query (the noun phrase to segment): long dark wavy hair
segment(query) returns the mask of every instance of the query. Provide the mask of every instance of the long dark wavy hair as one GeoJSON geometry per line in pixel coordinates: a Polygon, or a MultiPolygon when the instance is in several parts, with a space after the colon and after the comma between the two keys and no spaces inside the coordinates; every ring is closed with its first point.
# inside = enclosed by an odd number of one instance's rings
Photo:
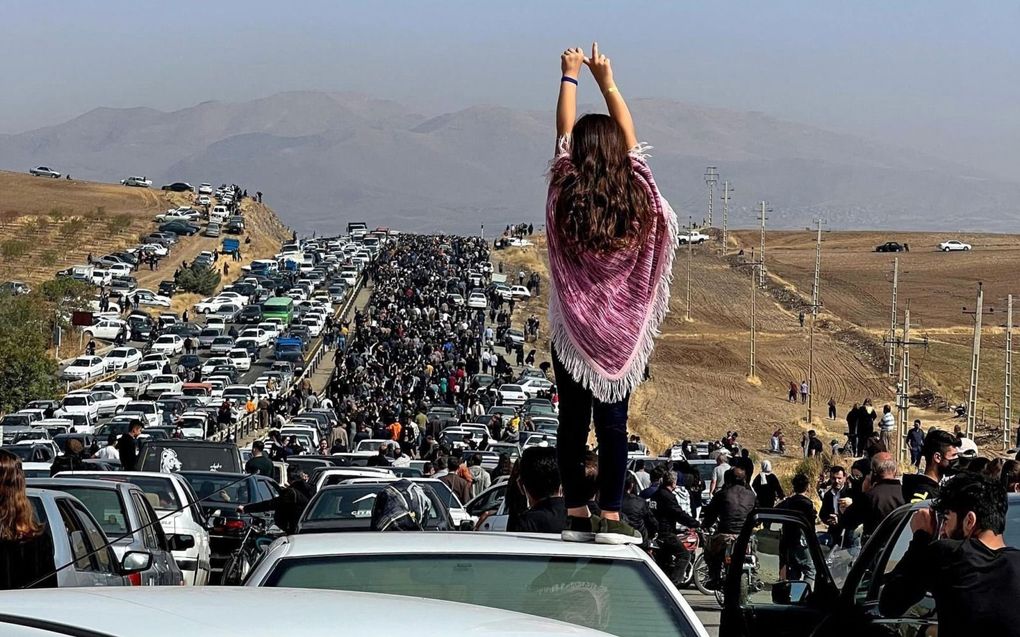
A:
{"type": "Polygon", "coordinates": [[[29,539],[38,536],[43,530],[34,518],[34,510],[27,497],[25,477],[18,457],[0,448],[0,541],[17,541],[29,539]]]}
{"type": "Polygon", "coordinates": [[[600,114],[588,114],[580,118],[573,129],[571,159],[573,170],[560,173],[555,178],[554,184],[560,188],[555,211],[555,221],[558,237],[571,254],[577,255],[584,252],[610,252],[629,247],[646,239],[651,224],[652,206],[644,187],[635,180],[631,161],[622,131],[616,122],[609,116],[600,114]]]}

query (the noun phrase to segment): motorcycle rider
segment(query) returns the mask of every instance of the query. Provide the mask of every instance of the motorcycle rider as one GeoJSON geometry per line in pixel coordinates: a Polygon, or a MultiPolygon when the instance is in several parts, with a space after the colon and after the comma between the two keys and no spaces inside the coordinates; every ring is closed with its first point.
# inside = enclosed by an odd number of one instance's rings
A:
{"type": "Polygon", "coordinates": [[[690,554],[677,537],[677,524],[692,528],[700,528],[700,523],[683,509],[677,500],[675,493],[677,486],[677,474],[671,470],[664,473],[658,490],[652,495],[651,504],[657,523],[659,551],[656,557],[659,565],[671,580],[675,582],[682,578],[690,559],[690,554]]]}
{"type": "Polygon", "coordinates": [[[721,569],[727,549],[736,539],[749,515],[756,505],[756,495],[746,484],[746,473],[742,468],[736,467],[725,472],[723,488],[715,494],[704,512],[704,525],[708,526],[717,523],[715,534],[710,537],[705,548],[705,558],[710,570],[710,579],[713,586],[719,586],[721,582],[721,569]]]}

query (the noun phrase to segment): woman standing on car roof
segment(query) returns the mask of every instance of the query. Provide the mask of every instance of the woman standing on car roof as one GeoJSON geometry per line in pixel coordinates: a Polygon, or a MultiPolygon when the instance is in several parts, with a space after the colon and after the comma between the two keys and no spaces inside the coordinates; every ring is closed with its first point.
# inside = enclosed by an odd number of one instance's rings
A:
{"type": "Polygon", "coordinates": [[[627,416],[629,395],[644,378],[658,329],[668,308],[671,268],[677,236],[676,215],[659,192],[646,161],[648,148],[638,144],[631,113],[615,84],[609,59],[594,44],[589,58],[578,48],[567,49],[561,56],[562,73],[557,110],[557,148],[551,168],[546,217],[552,286],[549,312],[554,369],[560,400],[557,452],[569,522],[562,534],[564,540],[609,543],[641,543],[642,535],[620,520],[627,456],[627,416]],[[575,123],[577,82],[583,64],[588,66],[605,99],[609,115],[587,114],[575,123]],[[585,486],[585,453],[593,415],[599,455],[598,494],[601,516],[592,515],[587,505],[590,493],[585,486]]]}
{"type": "Polygon", "coordinates": [[[0,448],[0,590],[10,590],[27,585],[47,574],[51,575],[35,586],[40,587],[55,587],[57,582],[52,541],[44,526],[36,522],[33,508],[27,496],[25,477],[18,457],[0,448]]]}

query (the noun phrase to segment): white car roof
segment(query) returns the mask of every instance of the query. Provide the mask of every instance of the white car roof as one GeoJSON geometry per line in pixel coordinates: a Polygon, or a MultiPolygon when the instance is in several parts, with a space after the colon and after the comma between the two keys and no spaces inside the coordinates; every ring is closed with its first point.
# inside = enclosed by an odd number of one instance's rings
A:
{"type": "Polygon", "coordinates": [[[322,555],[400,554],[521,555],[563,556],[644,561],[648,557],[639,547],[631,545],[605,545],[593,543],[563,542],[558,535],[473,532],[474,533],[438,532],[411,534],[356,532],[295,535],[276,540],[283,552],[277,554],[281,557],[300,557],[322,555]]]}
{"type": "MultiPolygon", "coordinates": [[[[72,616],[75,628],[124,636],[126,624],[144,622],[147,637],[219,637],[239,633],[237,615],[224,609],[284,608],[287,613],[259,613],[256,621],[246,622],[242,631],[249,637],[277,637],[298,632],[305,637],[331,637],[337,634],[337,618],[343,618],[344,633],[351,635],[387,634],[393,627],[392,620],[394,609],[424,625],[454,625],[459,633],[508,637],[529,637],[541,635],[601,636],[605,633],[551,620],[493,608],[419,598],[354,592],[279,588],[224,588],[211,595],[201,587],[77,588],[13,591],[0,596],[0,613],[66,625],[72,616]],[[299,618],[300,629],[296,631],[295,618],[299,618]]],[[[5,636],[20,637],[64,634],[0,622],[0,630],[5,636]]]]}

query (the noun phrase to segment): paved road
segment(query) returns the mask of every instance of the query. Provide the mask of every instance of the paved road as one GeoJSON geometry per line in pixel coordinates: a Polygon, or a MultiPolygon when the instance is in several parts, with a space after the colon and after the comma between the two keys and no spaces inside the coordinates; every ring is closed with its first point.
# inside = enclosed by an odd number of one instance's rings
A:
{"type": "Polygon", "coordinates": [[[682,595],[695,612],[697,616],[712,637],[719,637],[720,608],[717,604],[714,596],[707,596],[702,594],[695,588],[681,590],[682,595]]]}

